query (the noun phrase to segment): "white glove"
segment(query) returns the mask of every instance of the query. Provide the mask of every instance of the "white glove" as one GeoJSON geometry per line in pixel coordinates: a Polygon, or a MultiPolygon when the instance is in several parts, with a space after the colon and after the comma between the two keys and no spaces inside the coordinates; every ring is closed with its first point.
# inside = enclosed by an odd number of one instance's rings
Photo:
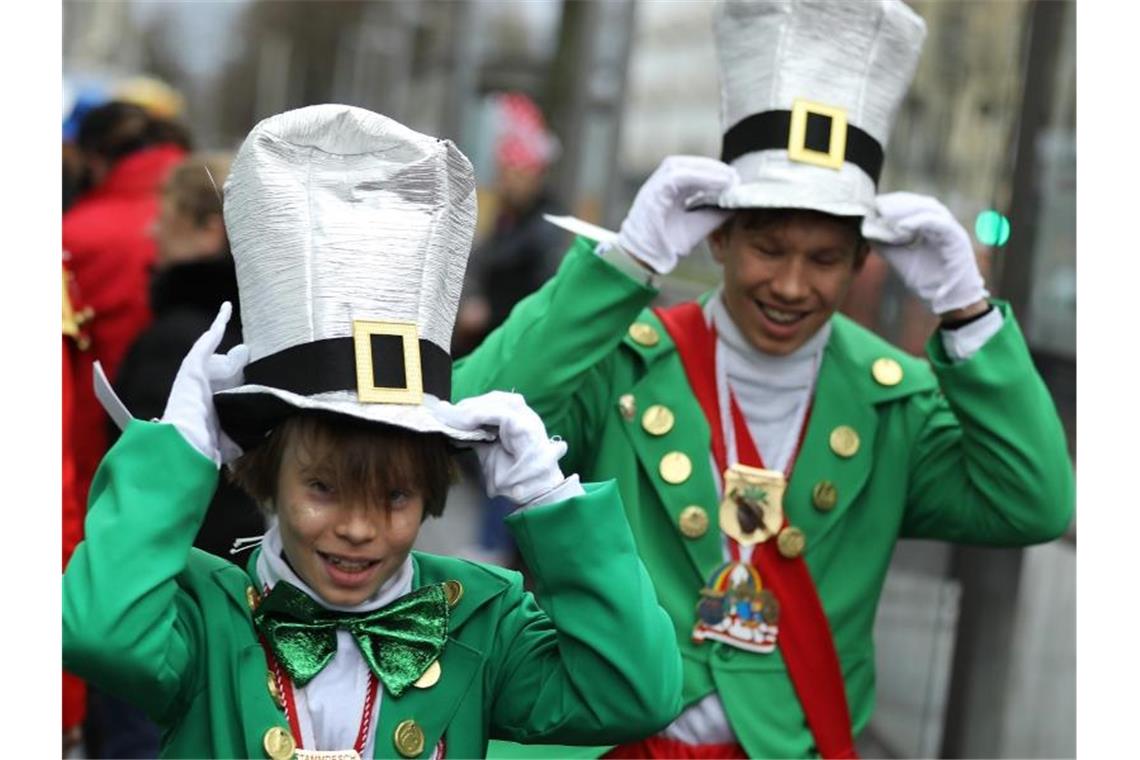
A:
{"type": "Polygon", "coordinates": [[[161,422],[173,424],[190,444],[217,465],[231,461],[241,455],[242,451],[221,429],[213,401],[213,392],[236,387],[242,383],[244,368],[249,359],[249,350],[244,344],[236,346],[224,355],[213,354],[222,339],[232,312],[232,305],[225,301],[211,326],[194,344],[184,358],[173,384],[161,422]]]}
{"type": "Polygon", "coordinates": [[[739,176],[731,166],[710,158],[691,156],[670,156],[665,159],[639,190],[618,235],[617,246],[661,274],[667,274],[675,268],[679,259],[687,254],[730,216],[732,212],[716,209],[686,210],[686,201],[697,194],[719,193],[739,182],[739,176]]]}
{"type": "Polygon", "coordinates": [[[547,503],[583,493],[579,484],[572,494],[560,486],[569,483],[560,470],[558,460],[568,451],[564,441],[550,439],[542,421],[519,394],[494,391],[482,395],[465,399],[454,405],[443,403],[435,408],[436,415],[447,424],[460,430],[497,429],[498,440],[473,444],[483,469],[488,496],[502,495],[522,506],[547,503]]]}
{"type": "Polygon", "coordinates": [[[969,235],[946,207],[932,197],[903,192],[878,195],[875,210],[863,220],[863,234],[889,263],[910,291],[924,302],[933,314],[938,315],[973,304],[989,295],[979,270],[969,235]]]}

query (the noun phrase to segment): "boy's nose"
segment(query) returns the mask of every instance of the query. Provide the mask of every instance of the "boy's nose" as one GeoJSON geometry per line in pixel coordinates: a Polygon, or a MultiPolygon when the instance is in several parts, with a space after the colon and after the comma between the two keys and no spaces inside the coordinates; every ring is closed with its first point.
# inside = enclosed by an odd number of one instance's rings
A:
{"type": "Polygon", "coordinates": [[[805,268],[803,264],[798,257],[793,256],[782,266],[777,274],[773,279],[770,286],[773,295],[786,302],[795,302],[801,300],[807,296],[809,291],[805,268]]]}
{"type": "Polygon", "coordinates": [[[379,522],[383,517],[381,511],[357,506],[344,509],[336,528],[336,532],[338,536],[352,543],[366,543],[376,538],[380,529],[379,522]]]}

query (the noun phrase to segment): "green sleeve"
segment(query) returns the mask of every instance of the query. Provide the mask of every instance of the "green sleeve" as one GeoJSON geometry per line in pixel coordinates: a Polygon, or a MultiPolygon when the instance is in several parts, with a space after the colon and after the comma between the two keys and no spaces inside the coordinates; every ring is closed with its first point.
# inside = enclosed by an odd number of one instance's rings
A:
{"type": "Polygon", "coordinates": [[[599,417],[609,406],[611,362],[630,324],[656,294],[655,290],[637,282],[594,253],[594,242],[579,236],[569,250],[555,277],[516,306],[507,320],[472,353],[455,364],[453,396],[456,400],[498,389],[520,393],[543,420],[549,432],[566,440],[570,448],[564,463],[568,471],[578,471],[583,463],[579,457],[594,446],[589,433],[599,428],[599,417]]]}
{"type": "Polygon", "coordinates": [[[909,469],[908,504],[901,531],[905,536],[1002,546],[1023,545],[1051,540],[1063,534],[1071,520],[1074,507],[1074,479],[1065,433],[1047,388],[1034,367],[1027,345],[1007,304],[994,301],[1003,312],[1003,326],[973,357],[956,363],[947,356],[937,333],[926,346],[943,394],[929,393],[915,401],[922,418],[909,469]]]}
{"type": "Polygon", "coordinates": [[[502,620],[495,640],[490,693],[495,695],[491,711],[491,737],[531,743],[611,744],[643,738],[665,727],[681,710],[682,669],[672,623],[657,602],[655,589],[636,550],[614,481],[585,486],[586,494],[554,504],[520,510],[506,520],[535,579],[535,596],[518,591],[502,620]]]}
{"type": "Polygon", "coordinates": [[[174,581],[186,565],[193,542],[217,482],[216,466],[192,448],[172,425],[135,421],[130,424],[102,462],[92,483],[84,540],[78,545],[63,575],[63,664],[66,669],[135,704],[162,723],[185,697],[193,691],[202,628],[199,610],[174,581]]]}

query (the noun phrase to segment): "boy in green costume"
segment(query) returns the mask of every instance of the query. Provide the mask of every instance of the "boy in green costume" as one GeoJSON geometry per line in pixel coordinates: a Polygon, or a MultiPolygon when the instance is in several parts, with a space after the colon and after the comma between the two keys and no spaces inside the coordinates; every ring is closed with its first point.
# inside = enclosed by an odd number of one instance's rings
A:
{"type": "Polygon", "coordinates": [[[874,614],[895,542],[902,536],[1011,547],[1050,540],[1064,532],[1073,512],[1073,474],[1060,421],[1008,305],[988,296],[966,231],[936,199],[905,193],[875,195],[887,134],[915,67],[924,34],[923,21],[901,2],[814,3],[767,0],[722,3],[715,16],[722,77],[723,159],[669,157],[639,191],[618,235],[570,221],[565,225],[583,231],[552,281],[517,307],[508,321],[456,367],[458,396],[508,388],[521,392],[550,430],[568,442],[571,467],[590,477],[617,478],[637,544],[674,626],[684,663],[684,712],[659,735],[609,751],[611,757],[850,757],[874,707],[874,614]],[[927,346],[928,363],[914,358],[836,313],[872,244],[942,324],[927,346]],[[706,237],[723,271],[723,283],[697,301],[650,311],[658,279],[706,237]]]}
{"type": "Polygon", "coordinates": [[[451,143],[420,135],[382,116],[347,106],[313,106],[266,119],[245,140],[226,185],[226,221],[239,277],[245,343],[223,356],[214,354],[231,311],[228,304],[185,358],[160,422],[131,421],[104,387],[102,397],[126,432],[102,464],[93,489],[85,536],[64,574],[63,649],[65,667],[144,708],[164,729],[165,757],[471,757],[483,755],[489,738],[579,743],[632,739],[663,726],[679,711],[680,663],[670,625],[637,554],[614,484],[584,485],[556,464],[565,451],[517,394],[492,393],[451,406],[449,340],[474,219],[474,184],[470,164],[451,143]],[[450,448],[454,444],[475,446],[490,490],[522,504],[508,522],[537,582],[538,600],[523,590],[520,575],[475,563],[410,551],[423,518],[441,512],[450,477],[450,448]],[[245,570],[190,548],[224,462],[274,519],[245,570]]]}

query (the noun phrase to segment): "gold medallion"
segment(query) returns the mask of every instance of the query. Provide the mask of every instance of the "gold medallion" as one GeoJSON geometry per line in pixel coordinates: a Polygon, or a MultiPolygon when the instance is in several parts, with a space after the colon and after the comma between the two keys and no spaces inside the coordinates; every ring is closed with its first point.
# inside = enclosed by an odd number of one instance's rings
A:
{"type": "Polygon", "coordinates": [[[626,393],[619,397],[618,404],[620,413],[625,420],[629,421],[633,419],[636,413],[636,400],[633,394],[626,393]]]}
{"type": "Polygon", "coordinates": [[[860,443],[859,437],[856,431],[848,425],[840,425],[831,432],[829,440],[830,447],[834,453],[843,458],[849,458],[855,455],[859,449],[860,443]]]}
{"type": "Polygon", "coordinates": [[[422,729],[416,721],[408,719],[401,722],[396,726],[393,737],[394,744],[398,752],[405,757],[417,757],[423,752],[425,744],[425,737],[422,729]]]}
{"type": "Polygon", "coordinates": [[[692,472],[692,463],[688,456],[681,452],[674,451],[664,455],[660,461],[659,468],[660,475],[668,484],[679,484],[685,482],[690,476],[692,472]]]}
{"type": "Polygon", "coordinates": [[[642,426],[645,431],[655,436],[661,436],[671,431],[674,425],[675,419],[673,412],[666,406],[658,404],[654,404],[647,409],[642,417],[642,426]]]}
{"type": "Polygon", "coordinates": [[[709,518],[705,509],[696,505],[691,505],[683,509],[679,517],[679,529],[684,536],[691,539],[699,538],[707,532],[709,525],[709,518]]]}
{"type": "Polygon", "coordinates": [[[247,605],[251,611],[255,611],[260,604],[261,598],[256,589],[252,585],[247,587],[246,594],[247,605]]]}
{"type": "Polygon", "coordinates": [[[415,688],[425,689],[434,686],[440,679],[442,672],[441,666],[438,659],[433,661],[414,684],[415,688]]]}
{"type": "Polygon", "coordinates": [[[456,580],[449,580],[444,582],[444,591],[449,607],[455,607],[463,595],[464,591],[462,583],[456,580]]]}
{"type": "Polygon", "coordinates": [[[836,506],[838,499],[837,487],[830,481],[825,480],[819,482],[813,487],[812,494],[812,501],[814,506],[821,511],[829,511],[836,506]]]}
{"type": "Polygon", "coordinates": [[[660,339],[658,332],[652,325],[644,322],[635,322],[628,328],[628,333],[633,340],[641,346],[650,347],[657,345],[660,339]]]}
{"type": "Polygon", "coordinates": [[[891,358],[884,357],[876,360],[872,366],[872,375],[874,379],[878,384],[889,387],[899,384],[903,378],[903,370],[900,364],[895,360],[891,358]]]}
{"type": "Polygon", "coordinates": [[[724,532],[743,545],[752,545],[760,543],[777,534],[784,520],[782,499],[786,488],[786,480],[782,472],[734,464],[724,472],[724,498],[719,507],[720,526],[724,532]]]}
{"type": "Polygon", "coordinates": [[[792,560],[803,553],[806,543],[806,537],[802,530],[793,526],[788,526],[779,532],[777,539],[777,547],[781,555],[792,560]]]}
{"type": "Polygon", "coordinates": [[[275,726],[267,730],[263,737],[263,747],[268,757],[272,760],[288,760],[293,757],[296,747],[294,739],[285,729],[275,726]]]}

